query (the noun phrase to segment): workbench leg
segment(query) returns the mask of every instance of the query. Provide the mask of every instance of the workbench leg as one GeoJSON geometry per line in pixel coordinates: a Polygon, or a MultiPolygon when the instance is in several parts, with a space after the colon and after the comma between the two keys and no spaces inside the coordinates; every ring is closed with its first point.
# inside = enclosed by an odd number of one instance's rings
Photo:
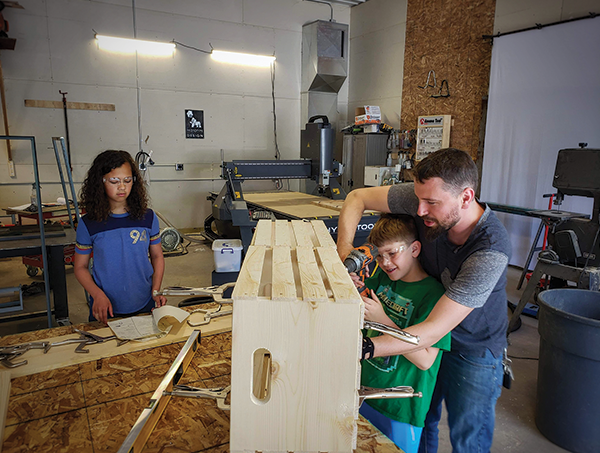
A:
{"type": "Polygon", "coordinates": [[[64,259],[64,245],[48,246],[48,267],[47,271],[49,276],[50,286],[53,292],[55,318],[57,322],[60,320],[64,323],[64,319],[68,324],[68,302],[66,278],[64,259]]]}
{"type": "Polygon", "coordinates": [[[529,270],[529,266],[531,262],[533,255],[536,250],[541,250],[537,248],[537,246],[541,233],[545,225],[542,219],[537,232],[535,238],[532,244],[525,264],[517,286],[517,290],[520,290],[526,275],[529,270]]]}
{"type": "Polygon", "coordinates": [[[508,336],[516,325],[521,314],[526,305],[532,298],[541,278],[545,271],[545,264],[539,261],[538,261],[530,279],[522,295],[516,308],[511,317],[508,328],[507,335],[508,336]]]}

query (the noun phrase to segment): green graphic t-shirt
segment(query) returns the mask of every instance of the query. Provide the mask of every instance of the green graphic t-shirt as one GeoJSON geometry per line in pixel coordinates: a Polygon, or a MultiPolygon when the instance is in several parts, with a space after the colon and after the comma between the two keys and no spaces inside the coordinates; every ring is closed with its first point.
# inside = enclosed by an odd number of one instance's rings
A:
{"type": "MultiPolygon", "coordinates": [[[[361,385],[369,387],[384,388],[405,385],[413,387],[415,392],[423,392],[423,398],[379,399],[365,402],[389,418],[423,428],[426,414],[429,408],[441,360],[441,351],[429,370],[421,370],[403,356],[379,357],[362,361],[361,385]]],[[[373,276],[366,280],[367,287],[375,291],[384,308],[385,312],[398,327],[404,328],[424,321],[445,291],[442,285],[431,276],[417,282],[392,281],[383,270],[378,269],[373,276]]],[[[449,333],[432,346],[441,350],[450,350],[450,335],[449,333]]],[[[366,329],[363,334],[373,338],[381,333],[366,329]]]]}

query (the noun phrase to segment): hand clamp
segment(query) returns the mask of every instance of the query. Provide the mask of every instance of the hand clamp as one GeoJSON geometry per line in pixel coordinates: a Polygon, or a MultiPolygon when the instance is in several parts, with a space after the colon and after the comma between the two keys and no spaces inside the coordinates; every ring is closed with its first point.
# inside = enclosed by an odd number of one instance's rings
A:
{"type": "Polygon", "coordinates": [[[383,389],[373,388],[361,386],[359,389],[359,408],[365,400],[370,399],[399,398],[422,397],[422,392],[415,392],[413,388],[409,386],[399,386],[383,389]]]}
{"type": "Polygon", "coordinates": [[[206,295],[211,295],[216,303],[231,303],[234,301],[229,298],[223,298],[222,296],[226,290],[235,286],[235,281],[218,286],[202,287],[197,288],[193,287],[173,286],[164,288],[160,291],[153,291],[154,296],[160,295],[165,296],[183,296],[206,295]]]}
{"type": "Polygon", "coordinates": [[[391,327],[383,324],[371,321],[364,321],[364,328],[377,331],[382,333],[387,334],[393,337],[414,345],[418,345],[420,341],[420,337],[409,333],[405,331],[398,328],[391,327]]]}
{"type": "Polygon", "coordinates": [[[219,388],[200,388],[183,385],[175,385],[172,392],[163,392],[164,395],[199,398],[210,398],[216,400],[218,408],[224,410],[230,410],[230,405],[224,404],[227,396],[231,390],[231,386],[219,388]]]}

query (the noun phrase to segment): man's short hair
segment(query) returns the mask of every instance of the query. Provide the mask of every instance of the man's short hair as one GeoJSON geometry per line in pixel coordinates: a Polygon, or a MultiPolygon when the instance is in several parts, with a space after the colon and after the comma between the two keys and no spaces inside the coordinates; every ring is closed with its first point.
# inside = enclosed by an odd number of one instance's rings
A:
{"type": "Polygon", "coordinates": [[[411,216],[403,214],[390,214],[384,213],[376,223],[373,228],[368,238],[368,242],[378,247],[382,246],[386,243],[391,242],[403,242],[410,244],[419,238],[414,218],[411,216]]]}
{"type": "Polygon", "coordinates": [[[413,176],[416,182],[422,183],[426,180],[436,177],[440,178],[444,181],[446,190],[456,195],[462,192],[465,188],[470,187],[477,192],[478,178],[478,171],[475,163],[468,153],[454,148],[445,148],[430,154],[416,165],[413,172],[413,176]]]}

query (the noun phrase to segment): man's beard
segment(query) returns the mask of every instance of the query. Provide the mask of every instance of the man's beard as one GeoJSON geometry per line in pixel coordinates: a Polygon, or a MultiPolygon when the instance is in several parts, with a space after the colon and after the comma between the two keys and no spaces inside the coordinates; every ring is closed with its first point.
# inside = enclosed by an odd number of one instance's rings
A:
{"type": "Polygon", "coordinates": [[[436,225],[429,227],[426,226],[425,234],[425,238],[429,241],[434,241],[444,233],[454,227],[460,220],[459,209],[450,212],[444,220],[440,221],[430,218],[426,216],[421,219],[428,221],[432,221],[436,223],[436,225]]]}

